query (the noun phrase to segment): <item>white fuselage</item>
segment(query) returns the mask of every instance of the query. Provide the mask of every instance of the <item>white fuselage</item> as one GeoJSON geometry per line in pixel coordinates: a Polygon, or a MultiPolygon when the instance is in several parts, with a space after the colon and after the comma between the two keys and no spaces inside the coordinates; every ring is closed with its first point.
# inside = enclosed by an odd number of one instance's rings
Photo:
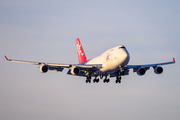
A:
{"type": "Polygon", "coordinates": [[[124,46],[118,46],[113,48],[112,48],[108,50],[101,55],[90,60],[86,63],[86,65],[91,64],[102,64],[102,68],[98,71],[101,72],[102,72],[114,70],[120,66],[124,66],[127,65],[130,59],[130,56],[128,52],[124,46]]]}

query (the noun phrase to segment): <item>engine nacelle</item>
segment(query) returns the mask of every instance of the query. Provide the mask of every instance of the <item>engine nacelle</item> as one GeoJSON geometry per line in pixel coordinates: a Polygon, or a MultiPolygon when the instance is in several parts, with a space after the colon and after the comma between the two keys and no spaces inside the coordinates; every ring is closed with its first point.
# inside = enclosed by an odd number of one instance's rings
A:
{"type": "Polygon", "coordinates": [[[80,71],[81,70],[77,67],[73,67],[72,69],[71,67],[71,74],[73,74],[74,75],[79,73],[80,71]]]}
{"type": "Polygon", "coordinates": [[[140,68],[142,67],[138,68],[137,73],[137,74],[141,76],[145,74],[146,73],[146,69],[144,68],[140,68]]]}
{"type": "Polygon", "coordinates": [[[47,65],[40,65],[39,67],[39,71],[42,73],[46,73],[49,69],[47,65]]]}
{"type": "Polygon", "coordinates": [[[154,72],[157,74],[161,74],[163,72],[163,68],[159,66],[155,66],[157,67],[154,67],[154,72]]]}

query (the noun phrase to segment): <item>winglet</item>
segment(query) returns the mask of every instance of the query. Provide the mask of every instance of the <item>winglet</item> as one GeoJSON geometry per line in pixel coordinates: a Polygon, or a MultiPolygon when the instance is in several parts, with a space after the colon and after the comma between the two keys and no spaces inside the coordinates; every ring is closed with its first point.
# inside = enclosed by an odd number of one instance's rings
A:
{"type": "Polygon", "coordinates": [[[173,58],[173,62],[176,62],[175,59],[176,58],[173,58]]]}
{"type": "Polygon", "coordinates": [[[6,60],[10,60],[5,56],[4,56],[6,60]]]}

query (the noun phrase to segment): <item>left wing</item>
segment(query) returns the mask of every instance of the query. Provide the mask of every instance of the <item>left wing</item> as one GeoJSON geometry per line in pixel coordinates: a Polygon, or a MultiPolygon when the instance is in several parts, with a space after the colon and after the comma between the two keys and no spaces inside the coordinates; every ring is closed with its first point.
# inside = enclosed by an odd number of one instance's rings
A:
{"type": "Polygon", "coordinates": [[[171,64],[175,63],[175,58],[173,58],[173,61],[169,62],[160,63],[154,64],[140,65],[132,65],[120,66],[120,69],[115,72],[111,74],[110,73],[110,77],[116,77],[118,75],[122,76],[129,75],[129,69],[133,69],[133,72],[137,72],[137,74],[141,76],[145,74],[147,70],[149,70],[150,67],[153,67],[154,68],[154,72],[157,74],[161,74],[163,72],[163,68],[159,66],[164,65],[171,64]]]}
{"type": "Polygon", "coordinates": [[[68,68],[71,69],[72,67],[76,67],[80,68],[84,70],[96,70],[102,68],[102,65],[100,64],[84,65],[74,64],[66,64],[52,63],[37,62],[29,61],[19,60],[9,59],[5,56],[4,56],[7,61],[22,63],[32,64],[42,66],[46,65],[44,66],[48,66],[49,70],[63,71],[64,68],[68,68]]]}
{"type": "Polygon", "coordinates": [[[129,69],[134,68],[132,69],[136,68],[134,69],[142,67],[143,68],[155,67],[161,65],[165,65],[172,64],[176,62],[174,57],[173,60],[174,61],[161,63],[154,64],[140,65],[127,65],[125,66],[129,69]]]}
{"type": "Polygon", "coordinates": [[[173,58],[173,61],[169,62],[160,63],[154,64],[140,65],[129,65],[125,66],[125,69],[129,70],[127,69],[133,69],[133,72],[137,72],[137,74],[141,76],[145,74],[147,70],[149,70],[150,67],[153,67],[154,68],[154,72],[157,74],[161,74],[163,72],[163,68],[159,66],[164,65],[166,65],[175,63],[175,58],[173,58]]]}

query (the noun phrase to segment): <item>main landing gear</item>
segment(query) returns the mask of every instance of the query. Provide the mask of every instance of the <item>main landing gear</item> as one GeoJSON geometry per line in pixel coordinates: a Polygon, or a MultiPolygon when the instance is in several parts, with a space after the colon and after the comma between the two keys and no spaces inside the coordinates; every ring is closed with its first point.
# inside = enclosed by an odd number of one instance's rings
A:
{"type": "MultiPolygon", "coordinates": [[[[116,82],[117,83],[121,83],[121,76],[117,76],[116,79],[115,83],[116,82]]],[[[91,76],[87,76],[86,83],[91,83],[91,76]]],[[[97,76],[93,79],[93,83],[98,83],[99,82],[99,78],[97,78],[97,76]]],[[[109,77],[108,79],[107,77],[107,75],[103,81],[105,83],[109,83],[110,81],[109,77]]]]}
{"type": "Polygon", "coordinates": [[[106,76],[103,82],[105,83],[105,82],[109,83],[110,79],[108,78],[107,80],[107,76],[106,76]]]}
{"type": "Polygon", "coordinates": [[[121,76],[117,76],[116,79],[115,83],[116,82],[117,83],[121,83],[121,76]]]}
{"type": "Polygon", "coordinates": [[[94,84],[95,83],[98,83],[99,81],[99,79],[93,79],[94,84]]]}
{"type": "Polygon", "coordinates": [[[91,83],[91,77],[89,75],[86,80],[86,83],[91,83]]]}
{"type": "Polygon", "coordinates": [[[93,80],[94,83],[98,83],[99,81],[99,77],[98,79],[96,75],[95,78],[93,80]]]}

